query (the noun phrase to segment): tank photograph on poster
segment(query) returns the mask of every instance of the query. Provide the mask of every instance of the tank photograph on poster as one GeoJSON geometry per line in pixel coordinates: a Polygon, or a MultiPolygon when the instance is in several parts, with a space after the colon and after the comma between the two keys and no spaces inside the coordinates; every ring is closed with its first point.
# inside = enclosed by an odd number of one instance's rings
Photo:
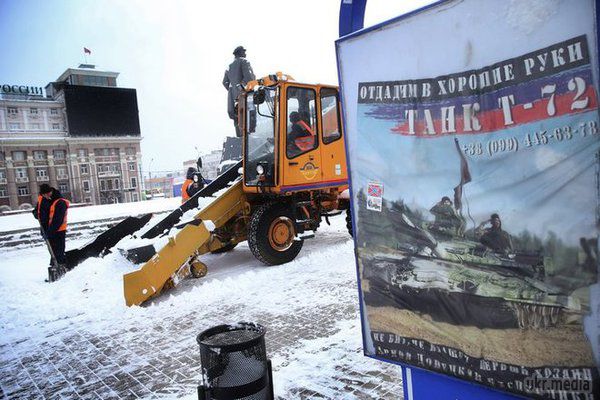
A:
{"type": "Polygon", "coordinates": [[[482,68],[414,80],[359,82],[357,112],[358,146],[362,153],[353,167],[361,172],[354,175],[357,255],[365,319],[370,330],[371,355],[436,371],[512,392],[550,398],[549,392],[538,389],[532,379],[573,379],[584,394],[598,390],[598,376],[592,347],[583,327],[591,308],[590,286],[598,282],[598,186],[600,170],[600,142],[597,100],[587,35],[581,35],[496,62],[482,68]]]}

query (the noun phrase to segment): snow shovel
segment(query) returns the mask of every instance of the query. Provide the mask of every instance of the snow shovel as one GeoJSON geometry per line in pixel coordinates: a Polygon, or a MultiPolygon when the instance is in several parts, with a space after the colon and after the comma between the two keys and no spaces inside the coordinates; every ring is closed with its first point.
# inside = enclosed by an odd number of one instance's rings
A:
{"type": "Polygon", "coordinates": [[[49,252],[51,256],[51,260],[52,264],[48,269],[48,279],[45,281],[50,283],[55,281],[59,279],[63,276],[66,271],[58,263],[53,250],[42,225],[40,221],[40,227],[42,236],[47,246],[49,252]]]}

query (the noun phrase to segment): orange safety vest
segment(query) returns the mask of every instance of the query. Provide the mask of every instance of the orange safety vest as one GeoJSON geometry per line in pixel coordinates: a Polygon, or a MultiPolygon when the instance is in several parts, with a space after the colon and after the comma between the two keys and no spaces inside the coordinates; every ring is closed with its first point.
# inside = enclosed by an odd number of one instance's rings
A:
{"type": "Polygon", "coordinates": [[[193,183],[193,180],[189,179],[186,179],[182,185],[181,192],[182,199],[182,203],[183,203],[189,199],[190,197],[188,193],[187,192],[188,187],[193,183]]]}
{"type": "Polygon", "coordinates": [[[48,226],[51,226],[53,218],[55,211],[56,204],[60,201],[64,201],[66,204],[67,210],[65,210],[65,214],[62,223],[57,230],[57,232],[66,231],[67,227],[67,213],[70,202],[64,198],[60,198],[55,200],[52,204],[50,208],[49,215],[49,221],[48,226]]]}
{"type": "Polygon", "coordinates": [[[305,151],[311,150],[314,146],[314,142],[315,136],[313,131],[311,127],[307,123],[300,119],[297,123],[305,130],[310,133],[310,136],[299,137],[295,139],[295,144],[300,150],[305,151]]]}
{"type": "Polygon", "coordinates": [[[41,217],[40,212],[41,205],[43,198],[43,196],[42,195],[38,195],[37,209],[37,213],[38,219],[39,221],[41,217]]]}

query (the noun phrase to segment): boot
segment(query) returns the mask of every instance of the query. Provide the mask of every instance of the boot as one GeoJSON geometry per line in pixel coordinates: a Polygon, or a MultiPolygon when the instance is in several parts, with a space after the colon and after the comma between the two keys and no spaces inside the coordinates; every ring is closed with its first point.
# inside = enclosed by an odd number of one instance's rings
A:
{"type": "Polygon", "coordinates": [[[58,275],[57,279],[59,279],[66,274],[67,270],[66,264],[58,264],[57,269],[58,275]]]}
{"type": "Polygon", "coordinates": [[[56,267],[55,266],[52,266],[48,267],[48,279],[45,281],[50,283],[56,281],[58,278],[58,272],[56,267]]]}

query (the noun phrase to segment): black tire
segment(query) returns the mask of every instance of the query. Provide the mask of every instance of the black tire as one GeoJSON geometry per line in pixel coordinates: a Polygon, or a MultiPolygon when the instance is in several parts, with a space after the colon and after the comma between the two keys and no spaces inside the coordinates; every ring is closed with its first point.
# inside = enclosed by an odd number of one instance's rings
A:
{"type": "Polygon", "coordinates": [[[286,204],[276,203],[269,203],[260,206],[254,212],[251,217],[248,231],[248,242],[250,249],[255,257],[260,261],[268,265],[279,265],[292,261],[299,253],[303,245],[303,241],[294,240],[295,234],[295,224],[291,209],[286,204]],[[284,240],[279,240],[282,236],[275,233],[284,231],[291,228],[284,240]],[[280,248],[275,247],[280,243],[280,248]]]}
{"type": "Polygon", "coordinates": [[[218,254],[228,252],[234,249],[237,245],[237,243],[230,243],[216,250],[210,252],[213,254],[218,254]]]}
{"type": "Polygon", "coordinates": [[[346,223],[347,229],[351,237],[353,237],[352,217],[352,216],[350,207],[346,209],[346,223]]]}

